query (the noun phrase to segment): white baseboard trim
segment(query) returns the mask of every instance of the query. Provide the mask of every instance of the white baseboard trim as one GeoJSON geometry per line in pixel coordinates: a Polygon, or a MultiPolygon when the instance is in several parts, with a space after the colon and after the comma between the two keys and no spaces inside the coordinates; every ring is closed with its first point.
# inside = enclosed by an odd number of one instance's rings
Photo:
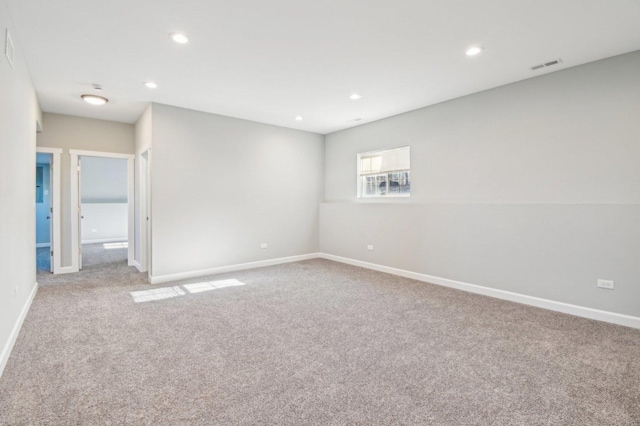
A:
{"type": "Polygon", "coordinates": [[[385,266],[324,253],[319,253],[319,257],[325,259],[365,268],[447,287],[523,304],[586,318],[625,326],[640,329],[640,317],[637,317],[570,304],[526,295],[452,280],[385,266]]]}
{"type": "Polygon", "coordinates": [[[49,247],[50,247],[50,243],[36,243],[36,248],[49,247]]]}
{"type": "Polygon", "coordinates": [[[310,254],[300,255],[259,261],[233,265],[226,266],[180,273],[157,276],[150,276],[150,284],[156,284],[210,275],[249,269],[276,265],[312,259],[319,257],[319,253],[312,253],[310,254]]]}
{"type": "Polygon", "coordinates": [[[103,239],[87,240],[83,240],[82,239],[81,244],[105,243],[114,242],[127,242],[128,238],[126,237],[122,237],[120,238],[113,238],[103,239]]]}
{"type": "Polygon", "coordinates": [[[139,272],[143,272],[141,270],[141,266],[137,260],[133,259],[129,262],[129,266],[134,266],[139,272]]]}
{"type": "Polygon", "coordinates": [[[38,290],[38,283],[36,282],[33,289],[21,311],[19,317],[15,323],[8,340],[5,344],[0,355],[0,378],[3,373],[11,353],[27,314],[38,290]]]}
{"type": "Polygon", "coordinates": [[[72,266],[68,266],[66,267],[62,267],[57,271],[53,273],[57,274],[65,274],[78,272],[78,270],[73,268],[72,266]]]}

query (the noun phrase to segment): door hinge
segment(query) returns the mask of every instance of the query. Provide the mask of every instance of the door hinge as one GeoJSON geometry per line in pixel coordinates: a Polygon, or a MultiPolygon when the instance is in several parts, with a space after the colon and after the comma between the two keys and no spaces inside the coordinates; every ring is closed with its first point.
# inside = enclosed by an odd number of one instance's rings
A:
{"type": "Polygon", "coordinates": [[[52,257],[54,252],[52,251],[51,251],[50,254],[52,257]]]}
{"type": "Polygon", "coordinates": [[[51,214],[53,210],[51,206],[50,210],[51,214]]]}

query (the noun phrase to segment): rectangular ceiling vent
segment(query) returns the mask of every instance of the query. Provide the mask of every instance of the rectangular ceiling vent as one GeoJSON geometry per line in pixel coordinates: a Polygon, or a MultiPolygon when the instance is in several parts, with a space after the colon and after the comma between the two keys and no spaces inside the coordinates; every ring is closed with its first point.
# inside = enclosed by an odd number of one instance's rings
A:
{"type": "Polygon", "coordinates": [[[548,67],[556,65],[562,63],[562,61],[559,57],[558,59],[548,62],[534,66],[530,68],[533,72],[534,71],[548,67]]]}

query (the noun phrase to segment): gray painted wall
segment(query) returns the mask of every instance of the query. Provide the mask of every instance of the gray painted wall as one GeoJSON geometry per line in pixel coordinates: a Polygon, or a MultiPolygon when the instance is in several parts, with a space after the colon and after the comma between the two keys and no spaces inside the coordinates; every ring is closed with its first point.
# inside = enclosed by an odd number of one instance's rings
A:
{"type": "Polygon", "coordinates": [[[157,104],[153,104],[152,224],[153,228],[152,254],[153,276],[159,276],[281,257],[318,252],[318,206],[323,192],[323,136],[259,123],[157,104]],[[261,242],[270,244],[267,250],[260,249],[261,242]]]}
{"type": "Polygon", "coordinates": [[[127,179],[127,159],[121,159],[102,157],[81,157],[81,197],[82,203],[127,203],[128,194],[127,179]]]}
{"type": "MultiPolygon", "coordinates": [[[[1,153],[0,158],[0,226],[0,355],[7,355],[12,331],[16,325],[34,287],[36,282],[35,235],[35,196],[36,124],[40,114],[38,103],[21,50],[21,41],[12,24],[4,1],[0,0],[0,44],[4,53],[6,27],[11,31],[15,49],[13,69],[2,52],[0,59],[0,149],[1,153]]],[[[4,367],[0,358],[0,375],[4,367]]]]}
{"type": "Polygon", "coordinates": [[[134,154],[134,125],[128,124],[49,113],[45,113],[43,118],[44,122],[44,132],[38,133],[37,146],[47,147],[62,148],[63,152],[61,156],[61,236],[62,267],[71,266],[71,222],[70,189],[70,158],[69,153],[70,149],[129,154],[134,154]]]}
{"type": "Polygon", "coordinates": [[[321,206],[320,247],[323,252],[436,276],[640,317],[640,51],[520,82],[328,135],[325,156],[325,203],[321,206]],[[363,202],[356,199],[356,153],[404,145],[411,145],[412,194],[410,199],[363,202]],[[597,278],[615,280],[615,291],[595,288],[597,278]],[[374,252],[366,251],[366,244],[374,244],[374,252]]]}

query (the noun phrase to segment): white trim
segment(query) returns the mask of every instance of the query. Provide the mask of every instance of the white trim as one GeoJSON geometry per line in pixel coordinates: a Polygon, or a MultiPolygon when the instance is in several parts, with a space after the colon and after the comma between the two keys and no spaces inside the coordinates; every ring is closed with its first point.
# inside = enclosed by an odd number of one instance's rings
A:
{"type": "Polygon", "coordinates": [[[151,144],[146,144],[139,148],[137,152],[137,155],[140,155],[147,151],[151,149],[151,144]]]}
{"type": "Polygon", "coordinates": [[[319,253],[319,257],[325,259],[386,273],[447,287],[523,304],[590,319],[602,321],[634,328],[640,329],[640,317],[637,317],[570,304],[521,294],[452,280],[385,266],[324,253],[319,253]]]}
{"type": "Polygon", "coordinates": [[[71,272],[79,272],[79,234],[80,230],[79,227],[78,208],[79,190],[78,186],[79,182],[78,177],[78,156],[75,150],[70,150],[70,202],[71,224],[71,272]]]}
{"type": "Polygon", "coordinates": [[[57,273],[58,274],[65,274],[78,272],[78,270],[73,268],[72,266],[68,266],[66,267],[61,267],[57,273]]]}
{"type": "Polygon", "coordinates": [[[151,158],[152,152],[150,148],[138,154],[137,159],[136,168],[138,187],[138,216],[137,220],[138,228],[136,231],[138,236],[139,252],[139,259],[137,259],[138,270],[141,272],[147,272],[147,277],[150,282],[152,274],[151,263],[151,226],[152,222],[151,211],[151,158]]]}
{"type": "Polygon", "coordinates": [[[36,147],[36,153],[56,154],[61,154],[63,153],[63,149],[59,148],[41,147],[40,146],[36,147]]]}
{"type": "Polygon", "coordinates": [[[13,348],[33,300],[38,290],[38,283],[36,282],[16,322],[15,323],[8,340],[4,346],[0,355],[0,377],[1,377],[5,368],[13,348]]]}
{"type": "Polygon", "coordinates": [[[135,257],[135,163],[135,155],[132,155],[127,162],[127,167],[128,197],[127,201],[128,205],[128,242],[129,240],[128,249],[128,265],[131,265],[135,257]]]}
{"type": "Polygon", "coordinates": [[[94,151],[80,150],[70,149],[69,152],[71,155],[82,156],[105,157],[113,158],[128,159],[134,159],[136,155],[132,154],[124,154],[118,153],[102,152],[94,151]]]}
{"type": "Polygon", "coordinates": [[[51,244],[49,243],[36,243],[36,248],[50,247],[51,244]]]}
{"type": "Polygon", "coordinates": [[[128,265],[130,266],[134,266],[140,272],[145,272],[140,269],[142,269],[138,261],[134,259],[131,264],[128,265]]]}
{"type": "Polygon", "coordinates": [[[156,284],[187,279],[192,278],[223,273],[256,268],[294,262],[312,259],[320,257],[318,253],[310,253],[312,254],[299,255],[281,258],[272,259],[239,264],[200,270],[157,276],[150,276],[150,284],[156,284]]]}
{"type": "Polygon", "coordinates": [[[121,237],[123,238],[109,238],[105,239],[87,240],[82,240],[81,244],[93,244],[115,242],[128,242],[127,238],[125,237],[121,237]]]}
{"type": "Polygon", "coordinates": [[[62,220],[61,209],[61,188],[62,184],[61,177],[62,164],[61,159],[61,155],[63,151],[61,148],[36,147],[36,153],[52,154],[52,158],[51,165],[53,181],[50,182],[51,204],[52,210],[51,215],[53,227],[53,233],[52,237],[53,241],[53,273],[57,274],[61,273],[62,258],[61,225],[62,220]]]}

